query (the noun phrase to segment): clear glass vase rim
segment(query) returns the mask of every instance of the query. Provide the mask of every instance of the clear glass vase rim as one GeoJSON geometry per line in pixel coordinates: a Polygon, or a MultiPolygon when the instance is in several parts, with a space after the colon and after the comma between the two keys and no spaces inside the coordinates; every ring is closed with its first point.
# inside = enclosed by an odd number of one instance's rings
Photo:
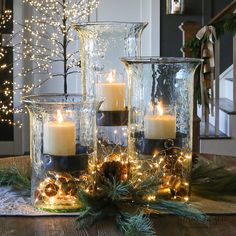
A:
{"type": "Polygon", "coordinates": [[[122,26],[129,25],[131,26],[137,24],[135,25],[140,25],[147,26],[148,24],[148,22],[130,22],[114,21],[98,21],[94,22],[89,22],[75,23],[74,22],[73,27],[77,27],[94,26],[100,26],[115,25],[120,26],[118,25],[122,26]]]}
{"type": "Polygon", "coordinates": [[[121,60],[122,62],[133,63],[138,63],[147,64],[152,63],[169,64],[173,64],[171,63],[177,64],[190,63],[194,63],[198,64],[204,61],[202,60],[204,59],[196,58],[191,58],[173,57],[167,57],[149,56],[142,56],[140,57],[122,57],[121,60]]]}
{"type": "Polygon", "coordinates": [[[88,105],[96,104],[100,104],[104,101],[102,100],[98,100],[91,96],[85,96],[81,94],[72,93],[70,94],[65,94],[52,93],[48,93],[44,94],[39,94],[23,96],[20,101],[26,104],[32,104],[51,105],[83,105],[87,104],[88,105]],[[46,98],[50,98],[52,99],[54,97],[61,98],[65,98],[66,96],[70,97],[74,97],[79,98],[78,101],[52,101],[40,100],[41,97],[41,99],[46,98]]]}

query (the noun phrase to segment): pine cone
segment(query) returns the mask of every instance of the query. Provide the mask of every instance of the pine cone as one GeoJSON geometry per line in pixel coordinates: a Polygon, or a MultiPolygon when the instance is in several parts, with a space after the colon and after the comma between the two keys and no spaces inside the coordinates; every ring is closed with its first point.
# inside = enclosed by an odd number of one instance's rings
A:
{"type": "Polygon", "coordinates": [[[115,178],[116,179],[120,181],[122,181],[124,178],[125,173],[126,175],[127,170],[126,166],[120,162],[118,161],[112,161],[110,162],[104,162],[100,170],[100,174],[106,179],[111,180],[115,178]]]}

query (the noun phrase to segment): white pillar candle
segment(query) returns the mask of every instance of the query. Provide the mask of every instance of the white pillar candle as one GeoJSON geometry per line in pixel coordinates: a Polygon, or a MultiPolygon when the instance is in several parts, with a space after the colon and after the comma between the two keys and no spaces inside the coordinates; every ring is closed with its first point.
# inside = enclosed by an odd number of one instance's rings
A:
{"type": "Polygon", "coordinates": [[[101,111],[124,111],[125,109],[125,99],[126,85],[125,83],[121,83],[115,82],[114,74],[116,73],[112,72],[111,71],[106,79],[107,81],[105,82],[97,83],[96,88],[96,94],[97,98],[101,99],[105,99],[100,108],[101,111]]]}
{"type": "MultiPolygon", "coordinates": [[[[175,139],[176,137],[176,117],[172,115],[168,114],[163,114],[164,112],[162,107],[160,104],[157,106],[158,112],[158,114],[149,114],[145,115],[144,120],[144,137],[147,139],[175,139]]],[[[153,111],[153,106],[152,109],[153,111]]]]}
{"type": "Polygon", "coordinates": [[[67,121],[63,121],[62,115],[61,114],[59,110],[58,113],[58,117],[57,121],[55,121],[49,122],[44,125],[44,153],[47,154],[59,156],[70,156],[75,155],[76,151],[76,126],[74,122],[67,121]]]}
{"type": "Polygon", "coordinates": [[[168,115],[161,115],[163,116],[157,115],[146,115],[144,118],[144,135],[146,139],[175,139],[176,137],[176,119],[174,116],[168,115]]]}

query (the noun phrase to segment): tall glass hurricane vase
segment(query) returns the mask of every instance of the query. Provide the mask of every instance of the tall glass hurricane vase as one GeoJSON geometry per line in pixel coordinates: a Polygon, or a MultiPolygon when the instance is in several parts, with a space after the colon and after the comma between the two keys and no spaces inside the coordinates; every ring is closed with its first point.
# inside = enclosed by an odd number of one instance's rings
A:
{"type": "Polygon", "coordinates": [[[96,22],[77,25],[73,25],[78,32],[80,38],[81,48],[82,90],[83,96],[94,96],[98,99],[103,99],[104,101],[97,115],[98,153],[98,158],[99,162],[98,167],[99,172],[103,175],[115,176],[122,180],[127,177],[127,124],[128,120],[127,97],[127,77],[124,66],[120,61],[120,57],[127,56],[139,56],[141,49],[141,35],[147,23],[106,22],[105,22],[96,22]],[[114,169],[113,173],[109,172],[114,169]]]}
{"type": "Polygon", "coordinates": [[[78,190],[82,189],[86,191],[93,191],[93,177],[92,172],[95,165],[97,149],[96,148],[96,112],[101,104],[92,98],[85,101],[84,102],[82,96],[69,94],[65,95],[53,94],[34,96],[23,97],[23,101],[29,111],[30,117],[30,124],[31,144],[30,153],[32,160],[32,179],[31,192],[32,202],[35,207],[45,210],[63,212],[78,210],[81,206],[78,196],[78,190]]]}
{"type": "Polygon", "coordinates": [[[200,61],[196,59],[170,58],[159,58],[155,57],[151,58],[143,57],[138,58],[123,58],[122,60],[126,66],[129,78],[129,105],[128,148],[129,158],[131,161],[132,178],[142,182],[152,177],[156,177],[157,181],[157,187],[153,189],[153,192],[147,195],[147,199],[153,200],[160,196],[168,199],[189,200],[189,181],[191,169],[192,153],[193,91],[193,80],[195,69],[200,61]]]}
{"type": "Polygon", "coordinates": [[[74,25],[74,27],[77,31],[80,39],[81,59],[82,85],[82,93],[91,96],[96,96],[96,86],[99,79],[106,79],[99,77],[103,77],[115,70],[117,77],[126,75],[124,67],[120,61],[120,57],[140,56],[141,48],[141,35],[147,23],[110,22],[92,22],[90,23],[83,23],[78,25],[74,25]]]}

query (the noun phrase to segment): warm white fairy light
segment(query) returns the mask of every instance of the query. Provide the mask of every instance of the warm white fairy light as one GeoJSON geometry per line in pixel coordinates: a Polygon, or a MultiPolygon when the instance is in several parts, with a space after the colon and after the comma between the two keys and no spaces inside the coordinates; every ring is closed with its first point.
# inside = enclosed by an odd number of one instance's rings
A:
{"type": "Polygon", "coordinates": [[[156,196],[155,195],[151,195],[147,197],[147,200],[150,201],[155,201],[156,200],[156,196]]]}
{"type": "Polygon", "coordinates": [[[0,29],[5,29],[6,27],[6,23],[8,23],[12,18],[12,11],[10,10],[6,10],[8,9],[4,10],[4,11],[0,17],[1,21],[0,22],[0,29]]]}
{"type": "Polygon", "coordinates": [[[34,192],[34,203],[37,207],[42,208],[54,210],[72,209],[76,209],[80,207],[79,199],[78,198],[77,193],[79,189],[83,189],[87,193],[91,192],[92,186],[91,188],[92,181],[90,176],[83,174],[78,178],[68,173],[62,172],[56,172],[52,171],[48,172],[50,177],[43,178],[37,187],[34,192]]]}
{"type": "MultiPolygon", "coordinates": [[[[4,81],[0,89],[1,96],[0,105],[0,122],[5,123],[7,123],[11,125],[17,125],[21,126],[20,122],[13,122],[11,118],[11,116],[13,112],[13,100],[12,83],[8,81],[4,81]]],[[[0,71],[8,70],[9,73],[12,73],[11,67],[12,66],[7,64],[4,60],[4,56],[8,54],[8,50],[2,47],[4,43],[5,45],[5,41],[3,36],[2,40],[2,43],[1,45],[0,43],[0,59],[2,62],[2,64],[0,64],[0,71]]],[[[0,29],[5,29],[8,22],[12,21],[12,12],[13,11],[5,9],[0,16],[0,29]]]]}
{"type": "Polygon", "coordinates": [[[180,200],[185,201],[189,201],[188,190],[189,192],[188,174],[188,170],[185,166],[189,166],[189,162],[191,162],[191,155],[189,151],[184,152],[177,148],[180,151],[174,154],[169,154],[164,150],[154,154],[150,159],[147,158],[140,161],[133,152],[129,156],[131,175],[130,181],[134,187],[139,183],[143,182],[151,176],[157,177],[160,181],[160,183],[157,183],[156,189],[145,196],[145,200],[150,201],[154,201],[160,197],[163,197],[169,199],[180,200]],[[173,167],[168,166],[166,161],[170,158],[174,157],[173,167]],[[181,169],[174,173],[176,167],[177,164],[181,169]],[[181,189],[182,191],[181,195],[178,194],[181,189]],[[173,195],[173,191],[176,193],[173,195]]]}
{"type": "MultiPolygon", "coordinates": [[[[4,96],[0,105],[0,121],[15,125],[19,122],[13,122],[8,118],[10,113],[16,112],[17,113],[23,110],[13,107],[13,95],[18,94],[27,94],[32,93],[34,89],[39,88],[50,79],[64,78],[65,83],[63,92],[67,92],[67,80],[71,75],[78,74],[80,65],[79,52],[75,45],[75,32],[71,25],[84,19],[98,6],[99,0],[23,0],[23,3],[31,7],[35,13],[31,18],[24,20],[23,24],[19,24],[13,20],[15,31],[12,32],[14,43],[13,47],[14,57],[13,64],[0,63],[0,70],[7,70],[9,74],[13,74],[13,66],[19,66],[24,62],[20,72],[15,74],[13,78],[14,83],[6,81],[3,85],[0,91],[4,96]],[[37,79],[33,83],[25,82],[27,83],[15,82],[22,78],[26,80],[34,75],[43,75],[43,80],[37,79]],[[63,68],[62,72],[55,73],[55,67],[63,68]],[[23,66],[28,64],[31,66],[23,66]]],[[[6,23],[12,20],[12,10],[5,10],[0,17],[0,28],[6,28],[6,23]]],[[[8,52],[0,44],[0,59],[4,58],[8,52]]],[[[4,46],[10,46],[12,39],[8,42],[3,40],[4,46]]]]}

